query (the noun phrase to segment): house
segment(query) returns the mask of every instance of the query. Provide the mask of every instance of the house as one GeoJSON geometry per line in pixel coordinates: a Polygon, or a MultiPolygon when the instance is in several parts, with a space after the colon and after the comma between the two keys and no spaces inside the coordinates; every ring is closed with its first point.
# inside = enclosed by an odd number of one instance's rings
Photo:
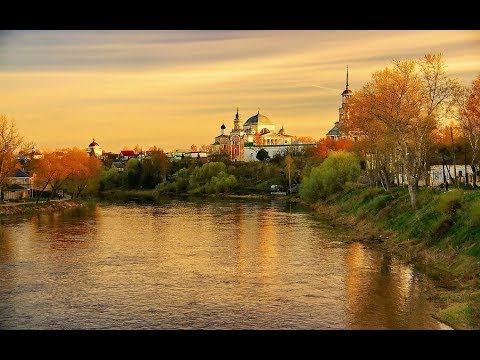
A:
{"type": "Polygon", "coordinates": [[[6,178],[6,183],[7,185],[5,189],[2,193],[2,199],[5,200],[23,199],[28,198],[33,196],[33,177],[28,174],[20,169],[16,168],[11,176],[6,178]]]}
{"type": "Polygon", "coordinates": [[[124,170],[123,163],[118,161],[114,161],[116,162],[113,162],[111,168],[115,169],[119,172],[123,172],[124,170]]]}
{"type": "Polygon", "coordinates": [[[456,176],[460,183],[465,183],[465,167],[470,183],[472,180],[473,172],[470,165],[465,166],[465,165],[458,164],[454,167],[453,165],[430,165],[429,178],[430,186],[439,186],[446,181],[451,183],[451,178],[449,177],[454,177],[454,168],[456,171],[456,176]],[[444,180],[444,173],[446,178],[444,180]]]}
{"type": "Polygon", "coordinates": [[[135,158],[136,156],[134,150],[122,150],[119,155],[118,158],[119,161],[125,162],[132,158],[135,158]]]}

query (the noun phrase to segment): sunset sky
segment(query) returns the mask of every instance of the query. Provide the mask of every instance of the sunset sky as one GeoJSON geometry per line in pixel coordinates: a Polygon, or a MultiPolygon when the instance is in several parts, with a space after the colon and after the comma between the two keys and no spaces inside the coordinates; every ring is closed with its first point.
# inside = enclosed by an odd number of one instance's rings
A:
{"type": "Polygon", "coordinates": [[[125,146],[141,145],[145,147],[156,145],[167,151],[192,145],[211,144],[220,131],[219,127],[224,122],[230,132],[237,105],[244,121],[257,112],[257,108],[291,135],[323,137],[336,120],[345,83],[345,65],[349,65],[350,88],[355,91],[370,79],[371,73],[390,64],[392,59],[417,58],[428,52],[443,52],[451,73],[467,86],[480,72],[480,31],[325,31],[176,31],[0,31],[0,112],[14,118],[22,135],[40,148],[87,147],[93,137],[107,151],[119,151],[125,146]]]}

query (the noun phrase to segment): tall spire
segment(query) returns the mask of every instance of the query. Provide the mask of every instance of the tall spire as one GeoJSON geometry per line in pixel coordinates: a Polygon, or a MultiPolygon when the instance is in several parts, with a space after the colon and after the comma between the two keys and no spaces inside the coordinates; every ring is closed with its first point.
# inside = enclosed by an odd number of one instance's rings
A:
{"type": "Polygon", "coordinates": [[[349,87],[348,80],[348,65],[347,63],[346,70],[346,88],[348,91],[348,85],[349,87]]]}
{"type": "Polygon", "coordinates": [[[259,115],[259,108],[258,106],[258,111],[257,115],[259,115]]]}
{"type": "Polygon", "coordinates": [[[239,109],[237,106],[237,111],[236,116],[237,120],[239,117],[239,109]]]}

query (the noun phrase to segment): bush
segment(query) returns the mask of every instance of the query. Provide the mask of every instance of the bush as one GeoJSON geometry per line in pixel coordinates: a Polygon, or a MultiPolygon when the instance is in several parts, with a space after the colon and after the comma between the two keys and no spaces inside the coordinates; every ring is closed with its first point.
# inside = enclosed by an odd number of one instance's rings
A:
{"type": "Polygon", "coordinates": [[[300,189],[300,195],[304,200],[311,201],[315,201],[325,198],[330,195],[341,191],[344,189],[347,182],[356,181],[360,174],[360,166],[359,161],[354,154],[346,152],[331,152],[327,159],[320,165],[311,169],[310,174],[306,175],[300,189]]]}

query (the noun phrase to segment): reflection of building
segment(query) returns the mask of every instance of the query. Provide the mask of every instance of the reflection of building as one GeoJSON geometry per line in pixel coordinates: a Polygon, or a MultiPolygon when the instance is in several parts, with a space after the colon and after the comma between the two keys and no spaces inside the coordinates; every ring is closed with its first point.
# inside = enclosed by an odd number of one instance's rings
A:
{"type": "Polygon", "coordinates": [[[87,151],[91,156],[94,156],[98,158],[102,158],[103,154],[103,151],[99,144],[95,142],[95,139],[93,139],[91,143],[89,145],[87,151]]]}
{"type": "Polygon", "coordinates": [[[340,128],[343,122],[349,118],[349,113],[348,108],[350,99],[353,94],[352,89],[349,89],[348,76],[348,66],[347,64],[346,81],[346,87],[342,94],[342,104],[339,110],[339,117],[337,122],[335,122],[334,126],[326,135],[327,138],[330,138],[336,141],[343,138],[349,138],[355,141],[359,140],[362,134],[358,131],[351,131],[346,134],[342,134],[340,128]]]}
{"type": "Polygon", "coordinates": [[[286,134],[283,125],[280,130],[276,131],[276,125],[266,116],[259,112],[251,117],[242,125],[237,107],[237,112],[234,121],[234,126],[229,135],[225,134],[226,124],[221,124],[221,134],[215,137],[215,141],[212,145],[212,152],[228,154],[233,161],[247,161],[256,160],[256,154],[262,148],[268,151],[270,158],[277,154],[284,155],[286,151],[293,146],[296,148],[306,145],[292,142],[293,136],[286,134]]]}

